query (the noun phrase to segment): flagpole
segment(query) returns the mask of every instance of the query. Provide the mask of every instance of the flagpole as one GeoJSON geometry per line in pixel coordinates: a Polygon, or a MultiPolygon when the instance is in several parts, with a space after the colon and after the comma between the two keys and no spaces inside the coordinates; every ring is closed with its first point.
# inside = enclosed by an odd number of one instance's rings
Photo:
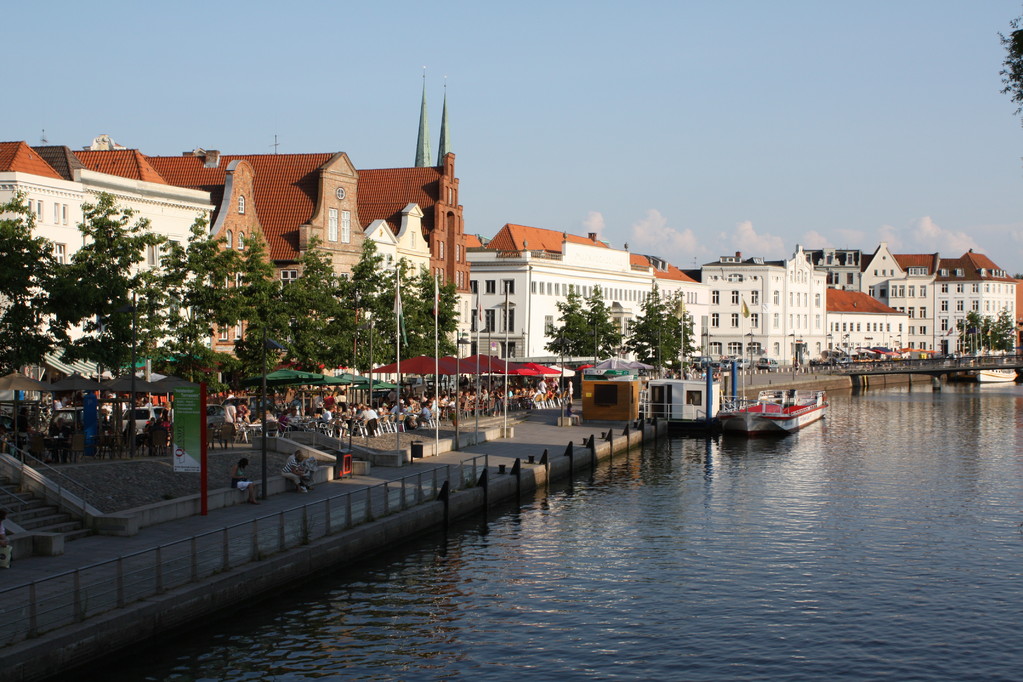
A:
{"type": "MultiPolygon", "coordinates": [[[[401,395],[401,372],[400,368],[401,354],[401,336],[403,320],[402,319],[403,313],[400,289],[400,261],[396,261],[396,300],[395,304],[396,320],[396,372],[398,382],[396,392],[396,403],[399,407],[396,416],[400,416],[402,411],[400,407],[401,395]]],[[[400,433],[398,428],[398,424],[395,425],[396,443],[396,450],[400,451],[400,433]]]]}
{"type": "Polygon", "coordinates": [[[479,362],[480,356],[480,333],[481,321],[479,317],[479,313],[481,309],[480,295],[477,291],[477,313],[476,320],[477,370],[475,409],[475,427],[477,443],[479,438],[479,415],[481,403],[481,367],[479,362]]]}
{"type": "Polygon", "coordinates": [[[431,409],[431,415],[434,419],[435,423],[435,443],[434,456],[439,455],[439,420],[440,422],[438,392],[439,386],[439,289],[437,276],[435,273],[434,280],[434,304],[435,338],[435,362],[434,389],[433,393],[434,397],[431,409]]]}

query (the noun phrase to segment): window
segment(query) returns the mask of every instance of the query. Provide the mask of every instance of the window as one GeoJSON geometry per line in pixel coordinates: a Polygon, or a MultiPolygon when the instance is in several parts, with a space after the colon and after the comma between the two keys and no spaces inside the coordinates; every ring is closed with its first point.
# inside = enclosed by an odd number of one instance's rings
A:
{"type": "Polygon", "coordinates": [[[68,204],[63,204],[62,207],[62,221],[64,225],[68,225],[68,204]]]}
{"type": "Polygon", "coordinates": [[[731,316],[731,325],[734,329],[735,328],[739,326],[739,317],[740,317],[738,313],[732,313],[731,316]]]}
{"type": "Polygon", "coordinates": [[[773,294],[773,303],[776,305],[780,305],[781,300],[780,299],[780,292],[776,290],[773,294]]]}
{"type": "Polygon", "coordinates": [[[739,304],[740,295],[738,291],[733,290],[731,293],[731,302],[734,306],[739,304]]]}
{"type": "Polygon", "coordinates": [[[66,264],[66,244],[54,244],[54,258],[58,264],[66,264]]]}
{"type": "Polygon", "coordinates": [[[972,310],[976,311],[980,311],[979,301],[975,300],[973,301],[972,302],[972,310]]]}
{"type": "Polygon", "coordinates": [[[942,285],[941,283],[941,290],[940,288],[941,293],[945,293],[945,294],[949,293],[949,286],[947,283],[943,283],[942,285]]]}
{"type": "Polygon", "coordinates": [[[958,283],[957,285],[956,283],[956,293],[964,293],[964,286],[962,283],[958,283]]]}
{"type": "Polygon", "coordinates": [[[37,201],[36,211],[38,220],[42,222],[43,216],[43,201],[37,201]]]}
{"type": "Polygon", "coordinates": [[[909,286],[908,289],[908,295],[911,297],[915,297],[915,286],[909,286]]]}
{"type": "Polygon", "coordinates": [[[777,313],[773,313],[773,328],[775,329],[779,329],[780,327],[780,313],[775,312],[777,313]]]}
{"type": "Polygon", "coordinates": [[[948,302],[947,300],[944,300],[940,301],[940,311],[943,312],[947,312],[948,310],[948,302]]]}
{"type": "Polygon", "coordinates": [[[485,294],[496,294],[496,280],[485,280],[485,294]]]}
{"type": "Polygon", "coordinates": [[[282,284],[288,284],[298,279],[298,271],[294,269],[290,269],[286,270],[281,270],[281,276],[282,284]]]}
{"type": "Polygon", "coordinates": [[[239,322],[235,327],[234,334],[234,341],[237,343],[241,341],[243,337],[243,324],[239,322]]]}
{"type": "Polygon", "coordinates": [[[503,293],[508,293],[506,294],[512,295],[515,293],[514,280],[509,279],[507,280],[503,280],[503,293]]]}
{"type": "Polygon", "coordinates": [[[341,212],[341,243],[351,243],[351,212],[346,210],[341,212]]]}
{"type": "Polygon", "coordinates": [[[720,302],[720,291],[714,290],[716,291],[712,291],[711,303],[714,305],[718,305],[720,302]]]}
{"type": "Polygon", "coordinates": [[[219,330],[218,340],[221,342],[227,342],[229,339],[229,331],[226,327],[219,330]]]}
{"type": "Polygon", "coordinates": [[[470,292],[473,294],[478,294],[478,280],[474,279],[470,281],[470,292]]]}
{"type": "Polygon", "coordinates": [[[759,290],[754,290],[750,292],[751,300],[751,304],[755,305],[759,304],[759,290]]]}
{"type": "Polygon", "coordinates": [[[54,224],[59,224],[60,220],[60,205],[54,202],[53,207],[53,220],[54,224]]]}
{"type": "Polygon", "coordinates": [[[233,242],[234,236],[232,230],[227,230],[225,236],[226,248],[233,248],[233,242]]]}
{"type": "Polygon", "coordinates": [[[727,347],[729,355],[735,355],[737,356],[742,354],[742,342],[729,342],[727,347]]]}
{"type": "Polygon", "coordinates": [[[515,309],[509,308],[504,311],[503,319],[504,317],[504,326],[502,331],[509,332],[513,332],[514,328],[514,317],[515,309]]]}
{"type": "Polygon", "coordinates": [[[328,233],[327,238],[329,242],[338,242],[338,237],[339,219],[338,210],[334,208],[330,208],[328,211],[328,233]]]}
{"type": "Polygon", "coordinates": [[[925,307],[921,307],[919,312],[919,316],[922,318],[926,318],[927,316],[927,308],[925,307]]]}
{"type": "Polygon", "coordinates": [[[239,215],[240,214],[245,214],[245,199],[244,195],[239,195],[237,205],[239,215]]]}
{"type": "Polygon", "coordinates": [[[159,245],[155,244],[151,244],[147,246],[147,264],[154,267],[159,265],[160,251],[159,245]]]}
{"type": "Polygon", "coordinates": [[[821,308],[821,296],[818,292],[816,295],[815,293],[815,307],[819,308],[820,306],[821,308]]]}
{"type": "Polygon", "coordinates": [[[716,328],[720,326],[720,317],[719,313],[711,313],[711,327],[716,328]]]}
{"type": "Polygon", "coordinates": [[[245,244],[245,236],[243,232],[239,232],[237,235],[237,239],[236,244],[238,250],[244,250],[245,244]]]}
{"type": "Polygon", "coordinates": [[[445,258],[445,241],[438,241],[438,258],[442,260],[445,258]]]}
{"type": "Polygon", "coordinates": [[[484,309],[485,330],[496,331],[496,310],[492,309],[484,309]]]}
{"type": "Polygon", "coordinates": [[[554,315],[546,315],[544,323],[545,334],[549,336],[553,335],[555,330],[554,325],[554,315]]]}
{"type": "Polygon", "coordinates": [[[964,301],[960,300],[956,300],[956,310],[959,311],[964,311],[964,301]]]}
{"type": "Polygon", "coordinates": [[[759,328],[759,313],[751,313],[750,318],[750,324],[751,328],[759,328]]]}
{"type": "Polygon", "coordinates": [[[461,261],[462,263],[462,248],[460,244],[456,244],[456,262],[460,263],[461,261]]]}

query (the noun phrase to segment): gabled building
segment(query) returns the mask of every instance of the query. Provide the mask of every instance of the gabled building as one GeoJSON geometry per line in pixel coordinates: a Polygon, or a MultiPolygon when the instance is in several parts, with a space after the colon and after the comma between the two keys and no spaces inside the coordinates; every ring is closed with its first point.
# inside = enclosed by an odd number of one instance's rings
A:
{"type": "Polygon", "coordinates": [[[907,314],[909,320],[904,333],[891,342],[903,347],[923,349],[934,349],[936,340],[935,329],[934,283],[940,258],[938,254],[893,254],[886,243],[882,242],[871,256],[864,258],[862,269],[862,280],[863,291],[882,303],[907,314]]]}
{"type": "Polygon", "coordinates": [[[828,247],[821,249],[808,250],[804,252],[808,260],[816,269],[824,271],[827,276],[827,286],[831,288],[855,291],[861,291],[861,268],[862,252],[858,249],[840,249],[828,247]]]}
{"type": "Polygon", "coordinates": [[[785,364],[797,361],[802,365],[819,356],[826,347],[826,273],[812,266],[799,245],[789,260],[768,261],[758,257],[744,259],[739,251],[733,256],[722,256],[715,262],[704,264],[701,269],[701,279],[710,290],[710,319],[704,344],[705,352],[712,356],[730,355],[755,359],[759,356],[767,356],[785,364]]]}
{"type": "Polygon", "coordinates": [[[976,253],[971,250],[957,258],[941,258],[938,264],[934,296],[937,309],[938,328],[935,349],[943,353],[956,352],[973,352],[971,340],[959,334],[958,325],[972,311],[983,317],[997,318],[1004,312],[1016,320],[1016,280],[985,255],[976,253]]]}

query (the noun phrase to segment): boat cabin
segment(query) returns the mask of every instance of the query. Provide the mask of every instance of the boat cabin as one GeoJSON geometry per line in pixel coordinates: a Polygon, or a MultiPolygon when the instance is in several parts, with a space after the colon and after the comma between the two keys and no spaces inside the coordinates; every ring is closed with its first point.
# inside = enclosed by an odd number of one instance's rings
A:
{"type": "Polygon", "coordinates": [[[701,380],[671,379],[653,379],[648,382],[644,398],[646,416],[668,420],[669,425],[686,426],[697,426],[709,423],[714,419],[721,405],[720,383],[701,380]]]}

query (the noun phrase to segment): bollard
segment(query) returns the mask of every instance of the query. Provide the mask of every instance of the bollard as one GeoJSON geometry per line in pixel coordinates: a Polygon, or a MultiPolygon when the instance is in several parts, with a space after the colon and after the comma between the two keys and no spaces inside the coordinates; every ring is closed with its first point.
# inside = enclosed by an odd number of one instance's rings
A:
{"type": "Polygon", "coordinates": [[[505,474],[506,472],[506,465],[504,464],[499,464],[498,467],[498,473],[501,474],[505,474]]]}
{"type": "Polygon", "coordinates": [[[529,455],[528,458],[528,463],[531,464],[535,464],[535,455],[529,455]]]}

